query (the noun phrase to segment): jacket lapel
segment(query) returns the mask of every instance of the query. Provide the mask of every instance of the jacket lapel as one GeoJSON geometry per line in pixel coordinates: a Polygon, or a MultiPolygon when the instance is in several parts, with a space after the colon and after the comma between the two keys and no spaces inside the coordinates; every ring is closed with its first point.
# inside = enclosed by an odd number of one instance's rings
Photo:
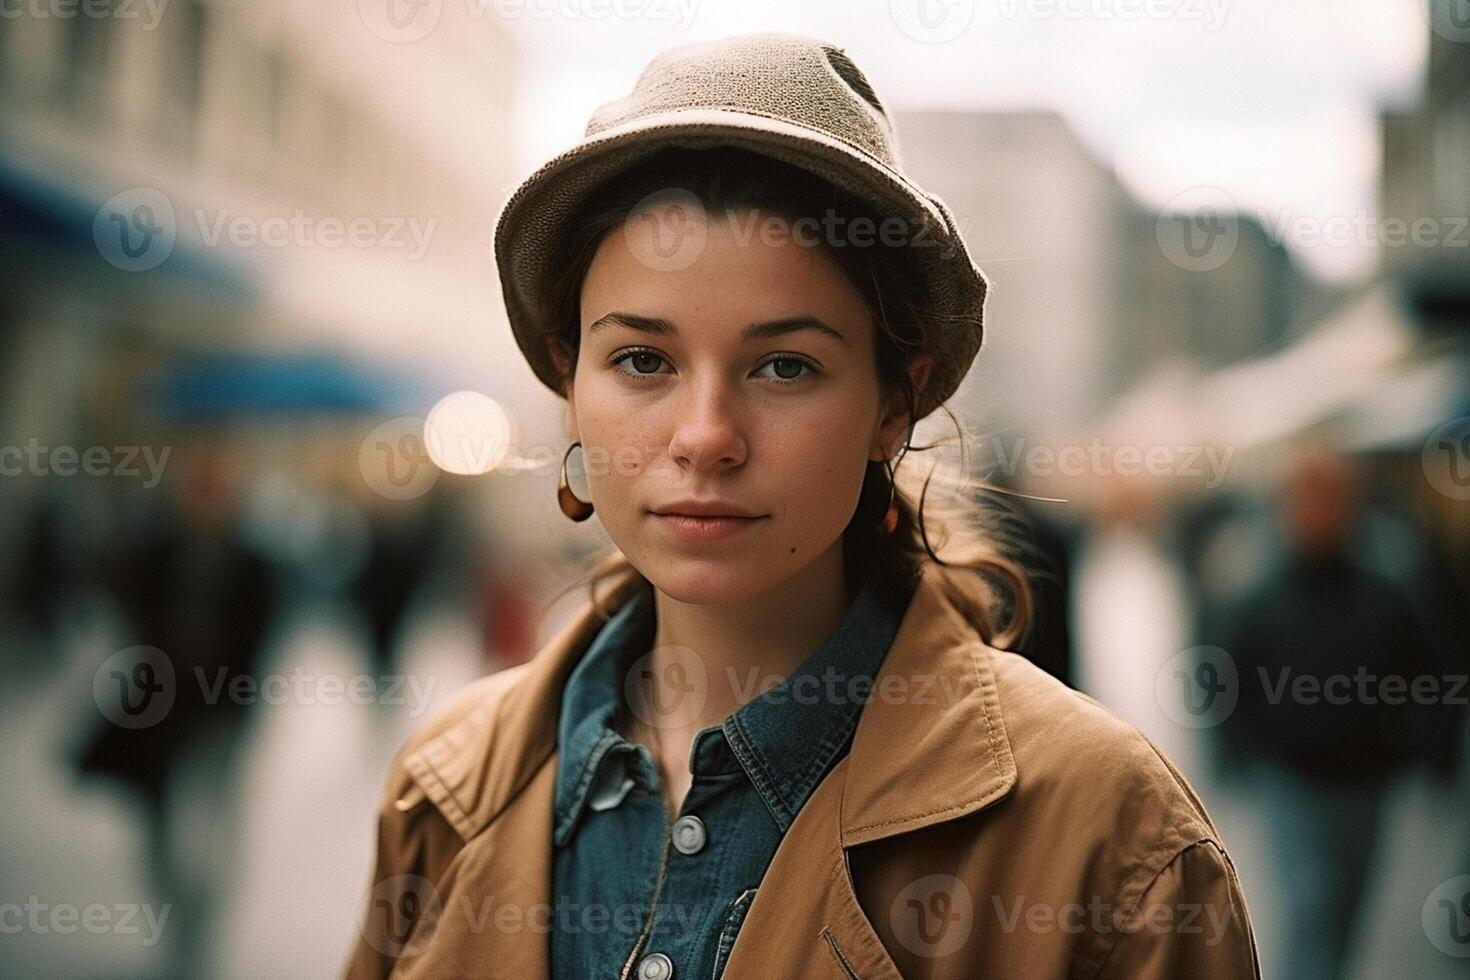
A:
{"type": "Polygon", "coordinates": [[[862,714],[851,750],[813,794],[786,835],[756,893],[728,961],[725,977],[731,980],[769,976],[856,977],[866,980],[901,980],[901,974],[876,933],[857,896],[847,863],[846,848],[907,833],[982,810],[1003,798],[1016,783],[1016,769],[1001,714],[996,684],[986,649],[961,605],[967,601],[966,584],[952,579],[948,570],[927,565],[862,714]]]}
{"type": "Polygon", "coordinates": [[[987,648],[968,617],[955,603],[973,602],[974,583],[966,584],[938,565],[926,565],[921,583],[916,590],[875,685],[874,695],[861,716],[850,755],[852,764],[841,803],[842,842],[846,846],[859,845],[969,815],[1003,798],[1015,784],[1016,768],[1001,711],[997,687],[987,648]]]}
{"type": "MultiPolygon", "coordinates": [[[[865,914],[849,874],[845,849],[975,813],[1004,797],[1015,784],[1016,773],[987,651],[963,607],[976,588],[940,566],[927,565],[860,719],[850,753],[823,781],[788,830],[753,900],[726,967],[725,977],[822,976],[900,980],[900,975],[865,914]]],[[[406,768],[467,844],[440,889],[444,899],[481,911],[485,901],[522,910],[549,909],[557,715],[566,677],[606,620],[588,606],[527,664],[488,679],[505,689],[404,759],[406,768]]],[[[493,954],[506,975],[541,980],[549,977],[549,933],[529,924],[536,941],[499,944],[493,954]]],[[[631,572],[612,581],[606,606],[615,609],[644,583],[631,572]]],[[[413,969],[431,969],[434,948],[485,951],[474,935],[431,945],[413,969]]],[[[476,919],[456,909],[440,928],[458,928],[476,919]]],[[[493,920],[479,922],[485,932],[496,928],[493,920]]]]}

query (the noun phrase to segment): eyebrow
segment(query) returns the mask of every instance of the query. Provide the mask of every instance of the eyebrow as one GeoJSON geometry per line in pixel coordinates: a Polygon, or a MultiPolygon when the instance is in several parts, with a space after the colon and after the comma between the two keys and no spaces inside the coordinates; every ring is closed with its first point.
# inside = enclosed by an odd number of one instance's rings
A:
{"type": "MultiPolygon", "coordinates": [[[[752,325],[743,331],[739,340],[743,342],[759,339],[766,339],[805,330],[813,330],[847,345],[849,340],[843,334],[819,319],[811,316],[797,316],[752,325]]],[[[589,334],[604,328],[619,325],[641,332],[658,335],[677,336],[677,329],[666,319],[613,311],[601,317],[590,325],[589,334]]]]}

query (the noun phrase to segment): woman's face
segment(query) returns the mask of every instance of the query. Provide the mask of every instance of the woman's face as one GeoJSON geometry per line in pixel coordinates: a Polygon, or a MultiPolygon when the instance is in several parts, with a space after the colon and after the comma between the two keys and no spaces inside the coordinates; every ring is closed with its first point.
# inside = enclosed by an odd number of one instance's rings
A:
{"type": "Polygon", "coordinates": [[[568,397],[571,437],[583,443],[591,501],[611,539],[635,567],[667,596],[689,603],[736,602],[778,585],[841,543],[841,535],[856,509],[867,461],[887,459],[900,447],[906,419],[881,405],[870,313],[829,257],[805,238],[760,233],[763,212],[696,217],[697,256],[665,263],[657,222],[634,219],[603,237],[582,285],[580,353],[568,397]],[[757,515],[718,539],[691,540],[672,519],[656,516],[690,500],[717,500],[736,512],[757,515]]]}

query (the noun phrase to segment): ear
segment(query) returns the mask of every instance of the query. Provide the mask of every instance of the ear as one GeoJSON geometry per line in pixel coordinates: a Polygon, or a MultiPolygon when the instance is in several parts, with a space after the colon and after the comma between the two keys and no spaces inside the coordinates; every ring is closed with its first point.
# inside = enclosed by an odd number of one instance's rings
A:
{"type": "MultiPolygon", "coordinates": [[[[877,439],[869,458],[874,461],[887,461],[897,454],[911,421],[909,417],[909,406],[900,391],[891,397],[880,425],[877,439]]],[[[908,371],[914,392],[914,401],[918,402],[932,372],[934,360],[928,354],[917,357],[910,365],[908,371]]]]}
{"type": "Polygon", "coordinates": [[[580,441],[577,430],[574,395],[574,380],[571,358],[559,341],[553,340],[548,343],[548,352],[558,376],[565,379],[561,389],[561,393],[566,402],[566,431],[571,442],[580,441]]]}

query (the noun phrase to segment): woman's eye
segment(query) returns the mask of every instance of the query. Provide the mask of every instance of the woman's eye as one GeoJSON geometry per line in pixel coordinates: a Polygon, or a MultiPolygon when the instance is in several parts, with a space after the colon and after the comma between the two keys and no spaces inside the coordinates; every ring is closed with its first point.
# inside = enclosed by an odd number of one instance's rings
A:
{"type": "Polygon", "coordinates": [[[792,357],[775,357],[762,365],[761,369],[772,367],[776,368],[774,375],[766,375],[774,380],[785,382],[794,382],[804,380],[807,375],[814,375],[818,372],[810,363],[803,359],[792,357]]]}
{"type": "Polygon", "coordinates": [[[615,365],[622,365],[627,362],[632,368],[623,372],[636,376],[645,376],[657,373],[657,367],[665,360],[659,355],[648,351],[636,350],[625,353],[611,361],[615,365]]]}

